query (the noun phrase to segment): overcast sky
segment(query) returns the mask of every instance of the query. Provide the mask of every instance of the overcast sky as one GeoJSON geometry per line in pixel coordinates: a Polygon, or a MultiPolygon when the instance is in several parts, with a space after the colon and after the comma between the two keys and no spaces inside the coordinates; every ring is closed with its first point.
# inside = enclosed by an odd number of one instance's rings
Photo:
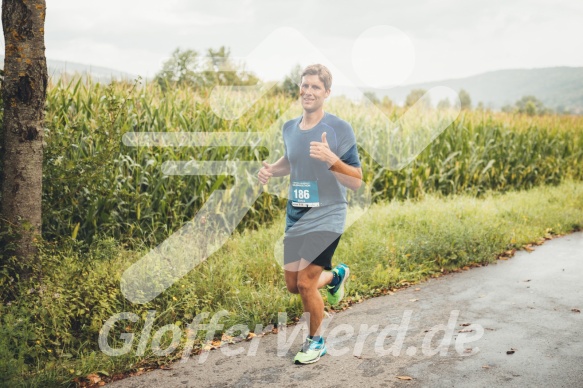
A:
{"type": "Polygon", "coordinates": [[[583,66],[583,1],[579,0],[438,0],[385,1],[381,0],[287,1],[265,0],[221,1],[153,0],[47,0],[46,33],[46,58],[108,67],[147,77],[153,76],[160,67],[163,60],[177,47],[203,51],[210,47],[229,46],[234,56],[248,59],[249,67],[264,79],[281,79],[297,62],[303,65],[320,60],[336,70],[337,80],[374,86],[382,86],[463,77],[497,69],[560,66],[583,66]]]}

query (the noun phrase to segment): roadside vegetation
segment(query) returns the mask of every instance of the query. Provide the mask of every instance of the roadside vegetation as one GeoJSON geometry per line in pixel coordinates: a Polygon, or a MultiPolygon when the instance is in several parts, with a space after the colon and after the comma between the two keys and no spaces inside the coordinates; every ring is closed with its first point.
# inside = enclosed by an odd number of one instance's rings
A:
{"type": "MultiPolygon", "coordinates": [[[[119,280],[124,270],[149,250],[128,250],[112,238],[101,238],[82,250],[80,242],[69,238],[57,245],[47,244],[42,250],[42,280],[19,285],[18,299],[0,304],[0,374],[9,386],[37,386],[55,386],[62,383],[87,382],[85,376],[96,375],[105,381],[119,373],[136,372],[168,363],[181,357],[186,338],[187,327],[198,313],[209,312],[209,318],[222,309],[230,313],[220,321],[228,328],[236,324],[247,325],[252,332],[257,324],[265,326],[276,323],[278,311],[287,312],[290,323],[302,314],[301,303],[298,297],[287,292],[280,263],[274,258],[274,247],[283,230],[283,214],[279,214],[269,227],[236,233],[223,248],[150,303],[136,306],[126,301],[120,291],[119,280]],[[141,318],[136,322],[121,320],[111,331],[107,342],[113,348],[121,348],[125,343],[119,338],[122,333],[134,333],[131,351],[114,358],[103,354],[97,346],[98,337],[105,321],[119,312],[133,312],[141,318]],[[158,356],[150,345],[152,336],[161,326],[175,323],[182,331],[180,341],[172,346],[172,331],[162,337],[160,348],[173,347],[167,356],[158,356]],[[137,356],[137,348],[148,310],[157,311],[145,354],[137,356]]],[[[467,194],[450,196],[431,194],[420,200],[408,200],[374,204],[347,232],[338,248],[336,260],[346,262],[353,269],[346,300],[337,308],[341,310],[366,298],[390,293],[400,288],[453,271],[495,262],[498,257],[510,257],[517,249],[529,249],[547,239],[581,229],[583,222],[583,182],[567,181],[558,186],[541,186],[527,191],[489,192],[479,198],[467,194]]],[[[205,331],[198,334],[191,354],[218,344],[205,342],[205,331]]]]}

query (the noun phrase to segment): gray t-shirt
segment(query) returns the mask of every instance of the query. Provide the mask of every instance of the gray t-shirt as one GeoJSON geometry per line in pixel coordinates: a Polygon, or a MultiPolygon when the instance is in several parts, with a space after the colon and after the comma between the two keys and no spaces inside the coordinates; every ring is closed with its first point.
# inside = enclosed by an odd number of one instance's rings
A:
{"type": "Polygon", "coordinates": [[[310,232],[321,231],[328,231],[343,234],[347,209],[346,187],[339,183],[335,176],[328,168],[326,163],[309,157],[310,142],[314,141],[321,142],[322,133],[326,131],[326,137],[330,148],[341,160],[349,165],[357,167],[361,166],[357,151],[356,142],[353,130],[350,124],[334,115],[326,113],[321,121],[313,128],[304,131],[298,127],[302,116],[285,123],[283,127],[283,136],[285,148],[285,157],[290,161],[290,187],[286,215],[286,236],[299,236],[310,232]],[[298,194],[293,191],[302,186],[317,192],[317,207],[301,207],[293,206],[292,202],[298,204],[298,194]]]}

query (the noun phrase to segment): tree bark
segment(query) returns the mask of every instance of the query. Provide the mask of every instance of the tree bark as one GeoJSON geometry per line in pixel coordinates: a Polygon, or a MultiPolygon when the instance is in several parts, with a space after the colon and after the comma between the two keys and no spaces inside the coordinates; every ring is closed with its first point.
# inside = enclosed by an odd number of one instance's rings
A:
{"type": "Polygon", "coordinates": [[[40,238],[42,222],[41,215],[44,108],[48,78],[45,54],[44,29],[46,6],[45,0],[2,0],[2,20],[5,45],[4,79],[2,86],[2,94],[4,109],[2,131],[0,135],[0,150],[2,165],[0,180],[1,186],[0,221],[13,227],[17,234],[13,241],[13,253],[21,264],[21,276],[27,276],[30,265],[34,262],[37,251],[35,242],[40,238]]]}

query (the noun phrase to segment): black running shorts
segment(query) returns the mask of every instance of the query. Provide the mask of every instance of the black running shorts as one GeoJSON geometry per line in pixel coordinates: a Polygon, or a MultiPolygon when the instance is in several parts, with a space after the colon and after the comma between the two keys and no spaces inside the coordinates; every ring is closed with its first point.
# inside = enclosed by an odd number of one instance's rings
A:
{"type": "Polygon", "coordinates": [[[302,258],[314,264],[321,266],[327,270],[332,270],[332,257],[340,240],[341,234],[323,231],[318,231],[299,236],[290,237],[286,236],[283,241],[284,247],[284,265],[298,261],[302,258]]]}

